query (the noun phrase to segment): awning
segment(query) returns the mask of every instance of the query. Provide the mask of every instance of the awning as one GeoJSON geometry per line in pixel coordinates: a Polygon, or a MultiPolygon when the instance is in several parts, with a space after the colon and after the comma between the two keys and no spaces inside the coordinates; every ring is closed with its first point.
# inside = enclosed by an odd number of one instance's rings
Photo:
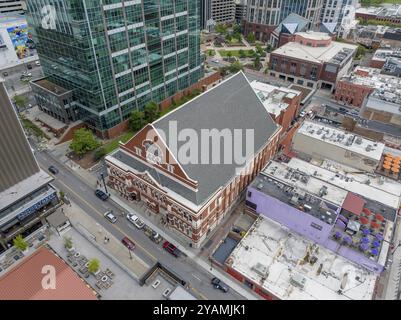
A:
{"type": "Polygon", "coordinates": [[[350,212],[359,216],[361,214],[366,203],[366,201],[362,198],[350,192],[348,192],[347,196],[343,203],[342,208],[350,212]]]}

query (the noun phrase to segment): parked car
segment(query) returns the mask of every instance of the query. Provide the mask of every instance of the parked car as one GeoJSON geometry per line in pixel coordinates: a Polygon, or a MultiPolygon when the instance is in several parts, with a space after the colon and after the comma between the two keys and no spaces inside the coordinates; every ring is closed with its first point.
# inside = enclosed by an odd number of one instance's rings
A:
{"type": "Polygon", "coordinates": [[[95,195],[100,199],[104,201],[106,201],[109,197],[106,193],[99,189],[98,189],[95,191],[95,195]]]}
{"type": "Polygon", "coordinates": [[[150,239],[155,242],[158,243],[160,243],[163,239],[156,231],[152,231],[152,234],[150,235],[150,239]]]}
{"type": "Polygon", "coordinates": [[[8,72],[3,72],[3,76],[6,77],[8,76],[8,72]]]}
{"type": "Polygon", "coordinates": [[[52,165],[52,167],[51,165],[48,169],[50,173],[51,172],[53,174],[58,174],[59,172],[59,171],[56,167],[52,165]]]}
{"type": "Polygon", "coordinates": [[[179,257],[181,255],[181,251],[176,247],[174,245],[167,241],[166,240],[163,244],[163,249],[170,253],[171,254],[176,257],[179,257]]]}
{"type": "Polygon", "coordinates": [[[300,117],[303,117],[301,118],[305,117],[306,114],[303,110],[300,114],[300,117]]]}
{"type": "Polygon", "coordinates": [[[28,69],[32,69],[32,65],[28,64],[27,67],[28,69]]]}
{"type": "Polygon", "coordinates": [[[35,64],[38,66],[40,66],[40,61],[36,61],[35,64]]]}
{"type": "Polygon", "coordinates": [[[129,221],[135,226],[139,229],[142,229],[144,226],[145,225],[143,221],[139,219],[136,215],[131,213],[127,213],[126,218],[127,216],[128,221],[129,221]]]}
{"type": "Polygon", "coordinates": [[[127,237],[125,237],[122,239],[122,243],[130,250],[134,250],[135,248],[135,243],[127,237]]]}
{"type": "Polygon", "coordinates": [[[104,217],[112,223],[115,223],[117,221],[117,217],[114,215],[112,211],[107,211],[104,215],[104,217]]]}
{"type": "Polygon", "coordinates": [[[220,290],[226,293],[227,291],[228,293],[229,288],[224,282],[219,279],[215,277],[211,281],[211,283],[214,287],[215,288],[220,290]]]}

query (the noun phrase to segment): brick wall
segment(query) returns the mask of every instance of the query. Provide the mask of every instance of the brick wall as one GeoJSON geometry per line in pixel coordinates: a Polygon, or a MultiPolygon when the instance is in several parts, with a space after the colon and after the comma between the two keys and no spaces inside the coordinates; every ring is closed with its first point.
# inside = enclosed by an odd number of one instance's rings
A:
{"type": "Polygon", "coordinates": [[[385,61],[381,60],[376,60],[372,59],[370,62],[369,67],[373,68],[382,69],[385,63],[385,61]]]}
{"type": "Polygon", "coordinates": [[[183,97],[191,93],[195,90],[205,91],[207,87],[208,86],[220,80],[221,76],[219,72],[215,73],[202,79],[198,82],[194,84],[190,87],[182,91],[177,93],[171,97],[168,98],[164,100],[160,103],[160,110],[164,110],[171,106],[172,102],[174,101],[178,101],[183,97]]]}
{"type": "Polygon", "coordinates": [[[350,81],[341,81],[341,80],[337,83],[336,90],[334,96],[335,100],[345,102],[353,106],[361,108],[365,98],[374,91],[374,89],[370,87],[365,86],[349,82],[350,81]]]}

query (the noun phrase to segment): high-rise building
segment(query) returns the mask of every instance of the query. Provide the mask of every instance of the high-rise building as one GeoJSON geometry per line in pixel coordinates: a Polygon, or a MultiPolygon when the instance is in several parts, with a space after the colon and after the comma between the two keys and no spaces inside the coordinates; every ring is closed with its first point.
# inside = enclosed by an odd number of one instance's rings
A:
{"type": "Polygon", "coordinates": [[[23,13],[24,11],[25,5],[25,1],[21,0],[0,0],[0,14],[15,13],[23,13]]]}
{"type": "Polygon", "coordinates": [[[210,23],[212,10],[211,11],[212,4],[212,0],[200,0],[200,13],[201,19],[200,17],[201,28],[202,30],[207,29],[208,29],[209,25],[208,24],[210,23]]]}
{"type": "Polygon", "coordinates": [[[25,135],[19,119],[5,88],[4,81],[0,79],[0,148],[4,151],[0,153],[0,251],[4,250],[16,235],[41,225],[42,218],[50,213],[50,209],[58,202],[57,192],[49,183],[53,180],[50,176],[40,168],[35,158],[30,145],[25,135]]]}
{"type": "Polygon", "coordinates": [[[233,0],[212,0],[211,3],[211,16],[213,20],[217,23],[224,23],[233,22],[235,18],[235,1],[233,0]]]}
{"type": "Polygon", "coordinates": [[[321,12],[323,0],[249,0],[247,6],[247,12],[244,24],[244,30],[246,34],[252,32],[255,34],[256,38],[262,41],[268,41],[271,33],[290,13],[295,13],[311,21],[313,25],[318,25],[320,21],[321,12]]]}
{"type": "MultiPolygon", "coordinates": [[[[122,131],[133,110],[140,110],[151,101],[160,102],[199,81],[203,76],[203,62],[200,51],[200,1],[184,0],[169,1],[143,0],[97,0],[30,0],[27,4],[27,18],[36,39],[38,52],[46,79],[46,84],[52,83],[64,89],[65,92],[72,91],[73,101],[63,104],[57,103],[57,106],[71,110],[63,114],[70,114],[72,118],[82,119],[87,125],[106,138],[114,136],[122,131]]],[[[51,103],[39,105],[46,112],[52,108],[51,103]]],[[[59,101],[59,92],[47,92],[56,96],[54,100],[59,101]]],[[[50,100],[47,95],[42,101],[50,100]]]]}
{"type": "Polygon", "coordinates": [[[249,0],[235,0],[235,20],[237,23],[241,23],[242,21],[246,16],[247,2],[249,0]]]}
{"type": "Polygon", "coordinates": [[[326,25],[331,26],[332,31],[341,33],[348,29],[348,25],[352,23],[355,19],[355,8],[358,4],[358,0],[323,0],[323,6],[321,12],[321,23],[326,25]],[[348,16],[352,19],[347,19],[348,16]]]}

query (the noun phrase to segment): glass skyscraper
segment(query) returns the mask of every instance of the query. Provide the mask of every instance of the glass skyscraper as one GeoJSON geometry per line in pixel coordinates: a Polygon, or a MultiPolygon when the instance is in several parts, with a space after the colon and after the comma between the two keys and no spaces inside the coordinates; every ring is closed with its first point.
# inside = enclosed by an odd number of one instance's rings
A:
{"type": "Polygon", "coordinates": [[[111,128],[128,119],[133,110],[141,110],[150,101],[160,102],[167,98],[197,82],[203,77],[203,66],[200,51],[200,1],[188,0],[28,0],[27,5],[27,20],[33,31],[44,72],[49,81],[68,90],[73,90],[74,101],[65,106],[72,109],[91,127],[102,132],[111,128]]]}

